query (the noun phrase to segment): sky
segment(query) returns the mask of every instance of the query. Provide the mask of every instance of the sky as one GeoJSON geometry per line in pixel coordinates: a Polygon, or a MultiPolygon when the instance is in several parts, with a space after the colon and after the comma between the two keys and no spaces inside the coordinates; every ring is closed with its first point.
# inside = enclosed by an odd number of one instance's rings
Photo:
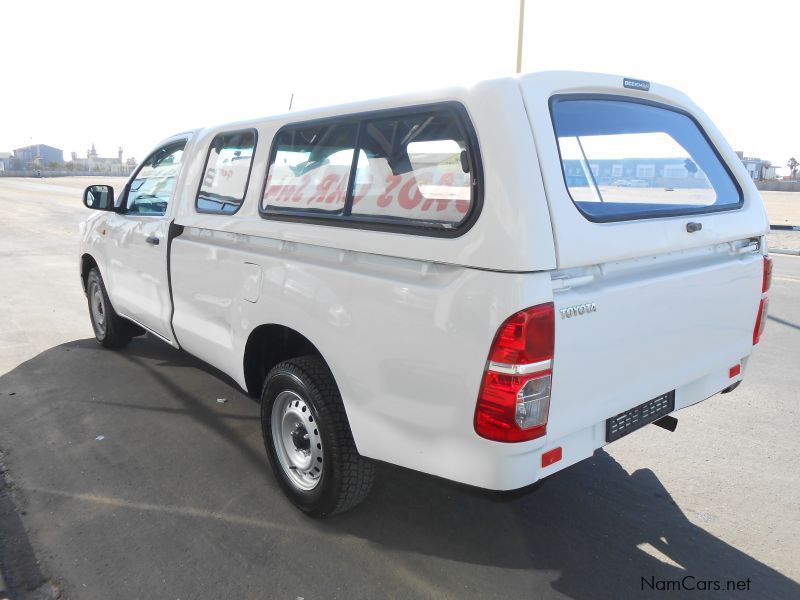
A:
{"type": "MultiPolygon", "coordinates": [[[[187,129],[285,112],[294,93],[293,110],[512,75],[515,71],[519,0],[404,0],[400,2],[351,0],[259,1],[88,1],[38,0],[34,2],[4,2],[0,14],[0,38],[4,50],[0,78],[0,152],[42,142],[82,156],[93,142],[101,156],[116,156],[118,146],[139,161],[163,138],[187,129]]],[[[774,0],[768,4],[736,0],[675,0],[660,2],[619,0],[558,2],[527,0],[522,72],[562,69],[613,73],[668,84],[689,94],[718,126],[734,148],[784,167],[790,155],[800,158],[800,121],[797,117],[800,82],[796,65],[797,7],[791,0],[774,0]]]]}

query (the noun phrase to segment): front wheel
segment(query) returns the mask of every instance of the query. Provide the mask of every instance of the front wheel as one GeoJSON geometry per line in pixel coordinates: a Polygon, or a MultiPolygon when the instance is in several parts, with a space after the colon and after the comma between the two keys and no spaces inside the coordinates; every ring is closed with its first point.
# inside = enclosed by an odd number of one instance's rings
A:
{"type": "Polygon", "coordinates": [[[103,346],[109,348],[121,348],[130,342],[132,335],[132,325],[117,315],[110,302],[102,277],[96,268],[92,268],[87,277],[87,289],[89,312],[96,339],[103,346]]]}
{"type": "Polygon", "coordinates": [[[298,508],[315,517],[324,517],[348,510],[362,501],[370,490],[374,477],[374,465],[357,452],[339,392],[329,368],[319,357],[308,356],[286,361],[275,366],[267,376],[261,396],[261,421],[265,447],[274,473],[283,491],[298,508]]]}

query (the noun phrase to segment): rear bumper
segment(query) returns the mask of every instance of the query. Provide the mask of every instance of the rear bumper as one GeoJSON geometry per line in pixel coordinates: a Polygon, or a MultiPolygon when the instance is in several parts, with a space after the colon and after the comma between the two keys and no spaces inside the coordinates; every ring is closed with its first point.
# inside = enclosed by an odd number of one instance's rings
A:
{"type": "MultiPolygon", "coordinates": [[[[507,456],[494,456],[494,469],[473,472],[473,476],[466,483],[493,490],[513,490],[532,484],[539,480],[592,456],[596,450],[606,445],[606,420],[601,421],[557,439],[545,439],[544,445],[527,451],[507,456]],[[562,459],[542,468],[542,454],[561,447],[562,459]],[[476,481],[474,476],[481,472],[492,475],[476,481]]],[[[710,373],[675,390],[675,411],[694,405],[715,395],[741,380],[745,370],[747,358],[742,360],[742,372],[731,379],[727,368],[710,373]]],[[[505,444],[505,446],[517,446],[514,444],[505,444]]],[[[630,433],[635,435],[637,431],[630,433]]]]}

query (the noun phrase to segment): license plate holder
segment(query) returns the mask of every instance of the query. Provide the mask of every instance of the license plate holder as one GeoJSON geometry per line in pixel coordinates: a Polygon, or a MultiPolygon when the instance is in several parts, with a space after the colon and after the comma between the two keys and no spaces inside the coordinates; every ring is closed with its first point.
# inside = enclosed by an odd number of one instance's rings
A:
{"type": "Polygon", "coordinates": [[[675,399],[675,394],[673,390],[641,404],[606,420],[606,441],[611,442],[615,441],[674,411],[675,399]]]}

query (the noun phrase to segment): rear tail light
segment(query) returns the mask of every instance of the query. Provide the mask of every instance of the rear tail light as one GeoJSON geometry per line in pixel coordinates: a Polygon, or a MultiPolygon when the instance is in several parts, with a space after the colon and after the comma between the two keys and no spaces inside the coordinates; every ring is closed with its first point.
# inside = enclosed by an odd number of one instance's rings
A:
{"type": "Polygon", "coordinates": [[[545,436],[549,409],[552,379],[552,364],[554,345],[554,308],[552,303],[546,303],[515,313],[501,325],[493,341],[476,408],[474,423],[476,433],[487,439],[504,442],[521,442],[545,436]]]}
{"type": "Polygon", "coordinates": [[[765,296],[761,299],[753,334],[753,345],[758,344],[765,328],[767,318],[768,306],[769,302],[768,298],[765,296]]]}
{"type": "Polygon", "coordinates": [[[770,289],[772,280],[772,271],[773,265],[772,258],[766,254],[763,258],[763,272],[762,289],[762,293],[766,293],[770,289]]]}
{"type": "Polygon", "coordinates": [[[764,254],[763,259],[762,294],[756,321],[753,333],[753,345],[758,344],[765,328],[769,301],[765,294],[771,288],[773,263],[770,256],[764,254]]]}

